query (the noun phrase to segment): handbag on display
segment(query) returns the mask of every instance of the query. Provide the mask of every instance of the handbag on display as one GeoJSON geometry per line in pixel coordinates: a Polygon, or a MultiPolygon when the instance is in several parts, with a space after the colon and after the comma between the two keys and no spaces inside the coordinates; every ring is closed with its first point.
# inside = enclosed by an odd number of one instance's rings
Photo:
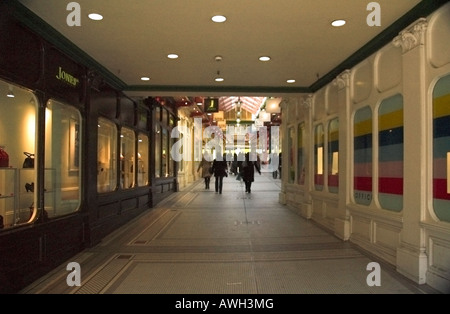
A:
{"type": "Polygon", "coordinates": [[[23,168],[34,168],[34,154],[28,152],[24,152],[24,153],[26,156],[26,157],[23,163],[23,168]]]}
{"type": "Polygon", "coordinates": [[[0,167],[9,167],[9,156],[4,149],[4,147],[0,147],[0,167]]]}

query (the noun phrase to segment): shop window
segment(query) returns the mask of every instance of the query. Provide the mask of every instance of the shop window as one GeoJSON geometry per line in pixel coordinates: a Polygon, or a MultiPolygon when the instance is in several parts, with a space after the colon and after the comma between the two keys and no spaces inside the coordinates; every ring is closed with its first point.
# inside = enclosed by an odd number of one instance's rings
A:
{"type": "Polygon", "coordinates": [[[121,181],[120,179],[121,188],[126,189],[131,188],[135,186],[135,171],[136,167],[135,162],[135,134],[133,130],[128,128],[123,127],[121,130],[120,139],[120,168],[121,181]]]}
{"type": "Polygon", "coordinates": [[[295,156],[294,146],[295,136],[295,131],[293,127],[289,127],[288,147],[289,155],[288,163],[289,161],[288,168],[288,172],[289,170],[288,177],[288,182],[290,183],[294,183],[295,179],[295,164],[294,160],[295,156]]]}
{"type": "Polygon", "coordinates": [[[154,164],[155,170],[155,177],[157,178],[161,177],[161,148],[162,136],[161,129],[160,125],[157,124],[155,127],[155,166],[154,164]]]}
{"type": "Polygon", "coordinates": [[[433,206],[436,216],[443,221],[450,222],[450,74],[439,80],[433,90],[433,206]]]}
{"type": "Polygon", "coordinates": [[[36,171],[34,155],[36,151],[36,122],[37,106],[38,102],[34,94],[27,90],[0,80],[0,229],[6,229],[21,224],[27,223],[33,221],[38,213],[36,203],[37,190],[43,187],[38,187],[36,183],[36,171]],[[29,157],[28,162],[24,161],[27,157],[24,152],[28,153],[29,157]]]}
{"type": "Polygon", "coordinates": [[[162,115],[161,119],[163,120],[161,120],[163,125],[167,126],[168,124],[168,113],[166,109],[164,108],[160,109],[162,110],[162,115]]]}
{"type": "Polygon", "coordinates": [[[138,134],[138,150],[137,173],[137,180],[138,186],[143,186],[148,185],[148,175],[149,171],[148,167],[149,157],[149,140],[147,135],[143,134],[138,134]]]}
{"type": "Polygon", "coordinates": [[[301,185],[305,184],[305,152],[305,145],[304,141],[305,131],[305,123],[303,122],[298,125],[298,131],[297,136],[298,140],[297,155],[297,164],[298,174],[297,183],[301,185]]]}
{"type": "Polygon", "coordinates": [[[148,114],[146,110],[140,108],[138,111],[138,116],[137,127],[143,130],[147,130],[147,125],[148,121],[147,116],[148,114]]]}
{"type": "Polygon", "coordinates": [[[154,109],[155,121],[161,121],[161,107],[159,106],[155,106],[154,109]]]}
{"type": "Polygon", "coordinates": [[[161,157],[162,165],[162,176],[164,177],[168,177],[169,175],[169,157],[170,153],[169,146],[169,141],[168,132],[166,128],[162,128],[162,153],[161,157]]]}
{"type": "MultiPolygon", "coordinates": [[[[188,159],[185,159],[185,146],[190,145],[188,144],[186,139],[189,137],[185,137],[183,133],[181,132],[180,131],[178,141],[183,144],[179,147],[178,155],[179,153],[183,158],[178,162],[177,163],[178,167],[177,171],[179,172],[183,172],[184,170],[184,163],[188,161],[188,159]]],[[[172,148],[174,144],[172,144],[171,147],[171,154],[170,154],[172,157],[172,148]]],[[[176,143],[175,142],[172,138],[172,143],[176,143]]],[[[181,125],[181,129],[183,128],[181,125]]]]}
{"type": "Polygon", "coordinates": [[[322,124],[320,124],[315,127],[314,136],[314,167],[315,171],[314,180],[315,190],[323,190],[324,178],[324,129],[322,124]]]}
{"type": "Polygon", "coordinates": [[[123,124],[130,125],[134,125],[135,123],[136,104],[134,102],[127,98],[123,97],[120,101],[120,117],[123,124]]]}
{"type": "Polygon", "coordinates": [[[50,217],[58,216],[72,213],[79,209],[81,198],[82,141],[81,132],[81,117],[79,111],[73,107],[54,100],[50,100],[47,105],[46,111],[45,128],[45,159],[44,182],[44,199],[46,215],[50,217]]]}
{"type": "Polygon", "coordinates": [[[399,94],[382,101],[379,108],[378,121],[379,138],[378,149],[379,153],[378,160],[379,169],[378,184],[378,199],[382,208],[398,212],[402,210],[403,206],[403,162],[404,158],[403,133],[403,97],[399,94]]]}
{"type": "Polygon", "coordinates": [[[334,193],[338,193],[339,187],[339,121],[337,118],[332,120],[328,123],[328,188],[329,192],[334,193]]]}
{"type": "Polygon", "coordinates": [[[175,142],[174,139],[175,138],[169,137],[169,144],[167,152],[167,155],[169,159],[168,163],[168,176],[175,176],[175,172],[174,168],[175,164],[171,153],[171,150],[175,142]]]}
{"type": "Polygon", "coordinates": [[[354,120],[354,176],[353,185],[354,199],[357,204],[368,205],[371,203],[372,199],[372,126],[372,110],[367,106],[360,109],[355,113],[354,120]]]}
{"type": "Polygon", "coordinates": [[[97,159],[98,163],[97,176],[97,191],[100,193],[110,192],[115,190],[117,186],[117,135],[118,133],[116,125],[112,122],[104,118],[99,118],[98,123],[98,155],[97,159]]]}

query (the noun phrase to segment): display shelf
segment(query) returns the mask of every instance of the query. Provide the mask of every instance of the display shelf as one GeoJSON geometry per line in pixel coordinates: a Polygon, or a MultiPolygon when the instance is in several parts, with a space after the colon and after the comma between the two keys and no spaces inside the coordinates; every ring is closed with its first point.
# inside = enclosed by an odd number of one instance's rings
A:
{"type": "Polygon", "coordinates": [[[17,219],[16,210],[17,186],[16,184],[17,178],[17,168],[7,167],[0,167],[0,216],[1,214],[0,223],[0,228],[6,228],[12,226],[16,223],[17,219]]]}
{"type": "MultiPolygon", "coordinates": [[[[0,171],[0,229],[11,227],[15,225],[29,222],[33,214],[35,206],[36,189],[35,180],[36,173],[34,168],[22,168],[2,167],[0,171]]],[[[55,209],[55,169],[45,168],[44,178],[45,210],[52,213],[55,209]]]]}

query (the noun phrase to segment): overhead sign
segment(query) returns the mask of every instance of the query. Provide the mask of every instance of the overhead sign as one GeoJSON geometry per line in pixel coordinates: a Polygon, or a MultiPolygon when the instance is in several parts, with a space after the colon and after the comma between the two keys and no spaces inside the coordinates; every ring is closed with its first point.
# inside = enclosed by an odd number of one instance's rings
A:
{"type": "Polygon", "coordinates": [[[214,112],[218,112],[219,110],[219,99],[217,98],[208,98],[204,100],[204,111],[208,113],[214,112]]]}

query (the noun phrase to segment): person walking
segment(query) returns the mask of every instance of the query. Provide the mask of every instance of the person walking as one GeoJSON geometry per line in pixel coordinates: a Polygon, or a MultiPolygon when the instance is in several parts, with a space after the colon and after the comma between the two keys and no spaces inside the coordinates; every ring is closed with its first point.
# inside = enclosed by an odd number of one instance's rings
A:
{"type": "Polygon", "coordinates": [[[206,155],[204,155],[198,167],[197,172],[199,172],[201,168],[202,172],[201,174],[202,176],[203,179],[204,177],[205,189],[210,189],[210,181],[212,173],[212,161],[208,161],[206,155]]]}
{"type": "Polygon", "coordinates": [[[228,167],[225,154],[221,155],[223,156],[219,155],[214,160],[212,164],[212,168],[215,178],[215,192],[221,194],[222,194],[223,184],[223,177],[228,177],[227,173],[228,167]]]}
{"type": "Polygon", "coordinates": [[[242,164],[242,177],[245,184],[246,192],[247,193],[251,193],[251,187],[253,181],[254,183],[254,175],[255,169],[261,176],[260,164],[256,161],[254,161],[250,160],[250,155],[251,154],[247,153],[245,155],[245,159],[242,164]]]}

